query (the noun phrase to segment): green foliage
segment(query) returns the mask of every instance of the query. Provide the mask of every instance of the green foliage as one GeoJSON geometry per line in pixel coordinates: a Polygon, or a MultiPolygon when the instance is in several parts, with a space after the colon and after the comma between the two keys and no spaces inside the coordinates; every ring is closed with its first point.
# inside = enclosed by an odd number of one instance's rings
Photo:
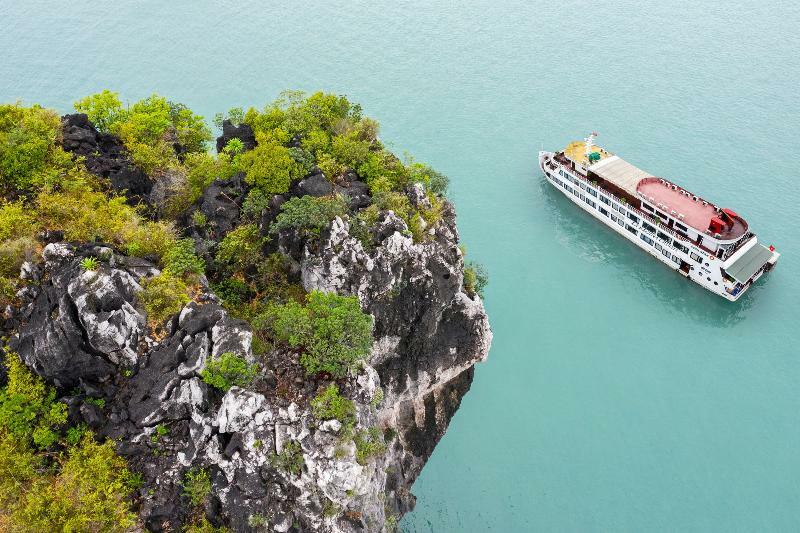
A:
{"type": "Polygon", "coordinates": [[[222,129],[224,120],[230,120],[233,126],[239,126],[244,120],[244,110],[240,107],[235,107],[230,109],[227,113],[216,113],[213,120],[214,125],[219,129],[222,129]]]}
{"type": "Polygon", "coordinates": [[[0,434],[9,436],[24,446],[34,445],[37,449],[44,449],[53,445],[58,440],[58,427],[66,423],[67,417],[67,406],[56,400],[56,391],[45,384],[43,380],[28,370],[15,354],[10,353],[5,356],[7,372],[7,384],[0,392],[0,434]]]}
{"type": "Polygon", "coordinates": [[[256,188],[250,190],[242,205],[241,210],[242,215],[249,218],[254,218],[260,215],[265,210],[271,206],[272,195],[266,193],[260,189],[256,188]]]}
{"type": "Polygon", "coordinates": [[[260,234],[258,226],[254,224],[246,224],[238,227],[228,233],[219,244],[216,256],[217,262],[233,271],[243,271],[256,266],[262,258],[261,250],[265,240],[260,234]]]}
{"type": "Polygon", "coordinates": [[[230,533],[229,529],[225,527],[216,527],[212,525],[204,515],[191,523],[184,526],[182,531],[185,533],[230,533]]]}
{"type": "Polygon", "coordinates": [[[223,391],[228,391],[232,386],[246,387],[252,382],[256,375],[258,370],[258,364],[248,364],[244,358],[238,356],[231,352],[226,352],[215,358],[208,361],[204,369],[201,373],[201,378],[208,384],[223,391]]]}
{"type": "MultiPolygon", "coordinates": [[[[78,445],[71,447],[67,455],[59,460],[57,475],[33,475],[26,490],[15,503],[6,516],[9,530],[24,532],[59,531],[88,531],[125,532],[135,524],[135,516],[126,508],[131,492],[131,475],[123,459],[115,454],[113,440],[99,445],[91,433],[87,432],[78,445]]],[[[3,520],[4,511],[0,511],[0,524],[3,520]]]]}
{"type": "Polygon", "coordinates": [[[427,190],[439,195],[445,195],[449,185],[449,178],[443,174],[424,164],[411,161],[408,167],[410,181],[414,183],[422,183],[427,190]]]}
{"type": "Polygon", "coordinates": [[[36,214],[43,228],[63,231],[66,240],[83,241],[98,241],[112,243],[120,246],[128,255],[161,257],[176,239],[174,229],[169,223],[145,221],[135,208],[128,205],[125,198],[120,196],[107,197],[103,192],[94,189],[90,183],[83,180],[78,180],[71,184],[69,188],[59,192],[45,190],[39,194],[36,203],[36,214]]]}
{"type": "Polygon", "coordinates": [[[344,216],[348,210],[347,204],[341,196],[331,197],[318,197],[304,196],[290,199],[281,206],[281,211],[270,228],[270,232],[275,234],[284,229],[293,228],[297,229],[301,235],[308,237],[318,237],[323,229],[327,228],[331,221],[338,216],[344,216]]]}
{"type": "Polygon", "coordinates": [[[68,448],[63,454],[50,452],[60,437],[60,430],[67,422],[67,406],[56,400],[56,391],[27,369],[15,354],[7,353],[5,359],[7,370],[7,384],[0,391],[0,530],[25,532],[54,531],[125,531],[134,524],[134,515],[126,508],[131,491],[131,475],[122,459],[115,454],[113,441],[98,444],[84,426],[69,428],[63,442],[68,448]]]}
{"type": "Polygon", "coordinates": [[[356,421],[355,416],[356,414],[354,402],[342,396],[336,384],[331,384],[310,401],[313,415],[322,420],[329,420],[334,419],[339,421],[345,425],[353,425],[356,421]]]}
{"type": "Polygon", "coordinates": [[[73,167],[71,157],[60,146],[60,117],[56,112],[37,106],[25,107],[17,103],[0,105],[0,194],[8,194],[14,191],[27,190],[51,184],[57,183],[65,171],[73,167]]]}
{"type": "Polygon", "coordinates": [[[85,257],[81,262],[81,266],[84,270],[89,271],[93,271],[97,269],[99,265],[99,261],[94,257],[85,257]]]}
{"type": "Polygon", "coordinates": [[[15,278],[19,275],[21,265],[24,261],[32,258],[39,246],[32,237],[25,236],[18,238],[4,241],[0,241],[0,277],[15,278]]]}
{"type": "Polygon", "coordinates": [[[479,263],[468,261],[464,267],[464,288],[470,296],[475,296],[476,294],[483,297],[483,292],[488,282],[488,274],[485,268],[479,263]]]}
{"type": "Polygon", "coordinates": [[[306,307],[293,300],[281,305],[273,306],[268,313],[267,321],[275,338],[294,348],[299,348],[303,351],[299,360],[308,374],[326,372],[336,377],[344,377],[358,365],[370,351],[372,340],[372,316],[362,311],[357,296],[346,297],[314,290],[307,297],[306,307]]]}
{"type": "Polygon", "coordinates": [[[175,276],[181,277],[189,275],[199,275],[203,273],[205,268],[205,261],[195,254],[195,246],[193,238],[176,240],[166,252],[162,258],[162,264],[165,272],[175,276]]]}
{"type": "Polygon", "coordinates": [[[88,397],[85,399],[86,403],[93,405],[101,409],[105,407],[105,399],[101,398],[88,397]]]}
{"type": "Polygon", "coordinates": [[[382,388],[377,388],[371,400],[370,399],[370,404],[373,408],[377,408],[381,404],[384,399],[384,392],[382,388]]]}
{"type": "Polygon", "coordinates": [[[283,146],[268,136],[260,133],[257,137],[258,146],[254,149],[239,155],[239,168],[245,172],[245,181],[249,184],[260,189],[265,193],[271,195],[284,193],[288,191],[292,180],[302,177],[304,170],[302,166],[295,161],[289,149],[283,146]]]}
{"type": "Polygon", "coordinates": [[[85,113],[99,131],[107,133],[111,131],[112,125],[119,121],[124,114],[124,110],[118,93],[107,90],[88,96],[74,103],[74,108],[80,113],[85,113]]]}
{"type": "Polygon", "coordinates": [[[382,433],[378,427],[371,427],[370,429],[357,432],[354,438],[354,442],[356,446],[356,459],[359,464],[366,465],[370,458],[383,454],[386,450],[386,444],[384,443],[382,433]]]}
{"type": "Polygon", "coordinates": [[[197,506],[202,505],[210,493],[212,486],[210,474],[207,470],[199,468],[193,468],[186,472],[183,483],[183,493],[188,499],[192,505],[197,506]]]}
{"type": "Polygon", "coordinates": [[[154,444],[158,443],[161,439],[169,434],[169,429],[163,424],[157,424],[153,433],[150,438],[150,441],[154,444]]]}
{"type": "Polygon", "coordinates": [[[37,226],[34,214],[20,202],[6,202],[0,199],[0,241],[4,241],[9,239],[33,235],[37,226]]]}
{"type": "Polygon", "coordinates": [[[235,137],[228,140],[222,151],[231,156],[234,156],[243,152],[245,147],[241,139],[235,137]]]}
{"type": "Polygon", "coordinates": [[[272,456],[272,464],[278,469],[284,472],[295,476],[300,474],[305,463],[301,445],[298,441],[291,440],[285,443],[281,452],[272,456]]]}
{"type": "Polygon", "coordinates": [[[177,142],[189,153],[206,151],[208,142],[212,138],[211,133],[201,116],[195,114],[183,104],[170,102],[166,98],[154,94],[133,104],[128,108],[123,108],[116,93],[104,91],[97,94],[89,96],[75,103],[76,110],[86,113],[99,129],[116,134],[122,139],[135,163],[148,173],[179,164],[177,157],[172,145],[177,142]]]}
{"type": "Polygon", "coordinates": [[[166,319],[180,311],[185,304],[189,302],[188,289],[185,283],[179,278],[167,272],[162,273],[142,282],[143,290],[138,294],[138,298],[144,307],[151,325],[156,326],[163,324],[166,319]]]}

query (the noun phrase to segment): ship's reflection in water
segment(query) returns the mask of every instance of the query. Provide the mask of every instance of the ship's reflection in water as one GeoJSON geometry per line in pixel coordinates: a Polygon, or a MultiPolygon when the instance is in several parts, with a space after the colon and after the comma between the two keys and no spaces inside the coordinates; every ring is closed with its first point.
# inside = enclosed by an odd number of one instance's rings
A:
{"type": "Polygon", "coordinates": [[[607,265],[620,277],[635,282],[672,310],[688,316],[692,319],[716,327],[731,327],[742,320],[770,277],[766,276],[752,286],[737,302],[730,302],[683,277],[612,230],[581,209],[542,178],[537,190],[544,200],[545,214],[550,220],[557,241],[581,260],[607,265]]]}

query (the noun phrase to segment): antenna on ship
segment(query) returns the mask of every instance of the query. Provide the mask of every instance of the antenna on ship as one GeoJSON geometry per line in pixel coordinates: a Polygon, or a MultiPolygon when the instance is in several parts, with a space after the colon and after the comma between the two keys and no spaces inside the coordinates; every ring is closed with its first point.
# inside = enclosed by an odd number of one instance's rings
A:
{"type": "Polygon", "coordinates": [[[592,152],[592,148],[594,144],[594,140],[598,134],[597,132],[591,132],[585,140],[585,153],[587,160],[592,152]]]}

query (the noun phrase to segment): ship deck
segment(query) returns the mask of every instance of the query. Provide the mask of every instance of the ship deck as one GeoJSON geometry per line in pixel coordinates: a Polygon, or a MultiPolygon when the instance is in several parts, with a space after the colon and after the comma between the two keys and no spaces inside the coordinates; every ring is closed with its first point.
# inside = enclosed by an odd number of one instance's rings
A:
{"type": "MultiPolygon", "coordinates": [[[[702,200],[695,201],[692,196],[686,196],[679,190],[675,190],[657,180],[644,180],[638,185],[637,190],[648,198],[652,198],[656,206],[660,203],[665,205],[661,210],[668,214],[673,210],[683,215],[683,222],[703,234],[708,229],[711,219],[717,215],[716,210],[711,204],[704,204],[702,200]]],[[[733,226],[720,232],[720,238],[726,240],[738,238],[746,232],[746,226],[741,220],[735,219],[733,226]]]]}

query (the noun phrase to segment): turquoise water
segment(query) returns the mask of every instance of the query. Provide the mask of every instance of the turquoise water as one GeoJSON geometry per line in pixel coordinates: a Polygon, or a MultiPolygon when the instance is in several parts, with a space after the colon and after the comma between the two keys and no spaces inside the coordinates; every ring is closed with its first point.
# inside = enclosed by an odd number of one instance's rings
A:
{"type": "Polygon", "coordinates": [[[800,136],[800,7],[794,2],[541,2],[381,3],[360,0],[265,6],[261,3],[141,2],[120,2],[113,9],[94,2],[78,7],[30,1],[0,5],[0,101],[22,98],[67,110],[72,99],[109,86],[133,100],[156,90],[209,115],[232,106],[266,103],[287,87],[347,93],[384,124],[383,136],[397,152],[409,151],[448,174],[469,256],[486,264],[492,276],[486,299],[496,338],[488,362],[478,368],[473,388],[415,487],[419,507],[401,522],[405,531],[795,531],[800,529],[800,393],[798,221],[798,140],[800,136]],[[665,176],[744,215],[766,243],[783,253],[778,267],[735,304],[726,302],[678,276],[584,214],[544,183],[535,168],[540,145],[553,150],[596,129],[599,143],[654,174],[665,176]]]}

